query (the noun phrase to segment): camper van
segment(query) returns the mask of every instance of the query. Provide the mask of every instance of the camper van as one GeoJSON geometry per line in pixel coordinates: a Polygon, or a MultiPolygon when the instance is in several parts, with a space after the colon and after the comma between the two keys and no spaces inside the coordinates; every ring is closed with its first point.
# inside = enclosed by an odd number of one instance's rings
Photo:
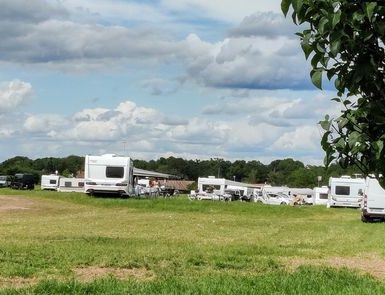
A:
{"type": "Polygon", "coordinates": [[[56,190],[58,189],[60,176],[55,174],[50,174],[52,175],[42,175],[41,178],[41,189],[44,190],[56,190]]]}
{"type": "Polygon", "coordinates": [[[330,192],[329,190],[328,202],[327,207],[348,207],[359,208],[362,200],[362,193],[360,196],[359,192],[364,190],[365,186],[365,178],[352,178],[349,176],[343,176],[338,178],[330,177],[329,182],[330,192]]]}
{"type": "Polygon", "coordinates": [[[327,205],[328,203],[329,189],[327,186],[324,186],[320,187],[316,187],[312,190],[314,191],[313,198],[313,205],[327,205]]]}
{"type": "Polygon", "coordinates": [[[86,155],[85,160],[85,193],[92,195],[98,193],[111,194],[115,194],[126,197],[134,195],[133,180],[133,162],[130,157],[120,156],[113,154],[107,154],[99,156],[86,155]]]}
{"type": "Polygon", "coordinates": [[[385,220],[385,190],[382,188],[377,179],[373,178],[367,177],[361,205],[361,220],[364,222],[368,222],[379,219],[380,220],[385,220]]]}

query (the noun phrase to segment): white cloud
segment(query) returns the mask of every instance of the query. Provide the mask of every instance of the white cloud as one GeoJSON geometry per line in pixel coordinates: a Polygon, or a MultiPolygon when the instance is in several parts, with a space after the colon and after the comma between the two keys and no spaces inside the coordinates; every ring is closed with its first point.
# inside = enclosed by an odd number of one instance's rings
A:
{"type": "Polygon", "coordinates": [[[53,130],[56,129],[60,129],[64,128],[67,124],[68,121],[64,119],[61,115],[51,114],[41,114],[37,115],[32,115],[28,117],[27,118],[24,123],[24,127],[27,132],[37,133],[42,132],[53,135],[52,134],[53,130]]]}
{"type": "Polygon", "coordinates": [[[289,152],[294,151],[297,153],[302,153],[306,151],[319,151],[319,143],[321,139],[321,135],[318,130],[316,125],[311,126],[299,126],[293,131],[284,133],[276,140],[272,146],[272,149],[283,149],[289,152]]]}
{"type": "Polygon", "coordinates": [[[162,5],[171,10],[187,12],[188,11],[194,14],[198,14],[205,17],[216,19],[226,22],[234,22],[232,23],[240,22],[245,16],[253,13],[259,11],[267,12],[268,11],[280,12],[280,0],[257,0],[259,1],[241,0],[236,1],[228,0],[209,0],[211,1],[203,0],[161,0],[162,5]]]}
{"type": "Polygon", "coordinates": [[[20,106],[30,98],[32,94],[32,84],[18,80],[14,80],[9,82],[5,82],[0,85],[0,114],[11,111],[13,111],[20,106]]]}

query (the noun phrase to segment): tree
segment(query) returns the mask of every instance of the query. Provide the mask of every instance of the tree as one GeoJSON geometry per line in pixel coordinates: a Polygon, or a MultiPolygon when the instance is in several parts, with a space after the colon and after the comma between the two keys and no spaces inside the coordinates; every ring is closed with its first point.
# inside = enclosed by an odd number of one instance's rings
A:
{"type": "Polygon", "coordinates": [[[335,160],[344,168],[355,164],[364,175],[372,173],[378,177],[380,174],[385,175],[385,152],[384,148],[385,134],[385,55],[384,51],[385,35],[385,1],[331,0],[282,0],[280,4],[285,17],[291,8],[294,23],[300,24],[306,28],[298,34],[306,59],[311,59],[312,68],[310,75],[313,84],[321,89],[323,74],[334,83],[338,96],[332,99],[341,104],[342,109],[341,114],[338,118],[330,118],[327,114],[320,124],[325,131],[321,141],[321,145],[325,152],[325,163],[326,167],[335,160]]]}

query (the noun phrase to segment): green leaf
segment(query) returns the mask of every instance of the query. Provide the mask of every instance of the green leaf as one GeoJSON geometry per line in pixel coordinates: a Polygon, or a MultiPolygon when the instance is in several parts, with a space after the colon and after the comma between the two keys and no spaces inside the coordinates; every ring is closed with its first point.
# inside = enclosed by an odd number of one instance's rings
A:
{"type": "Polygon", "coordinates": [[[297,13],[301,10],[303,4],[303,0],[292,0],[292,5],[294,9],[297,13]]]}
{"type": "Polygon", "coordinates": [[[376,150],[376,159],[379,160],[382,156],[382,151],[384,147],[384,142],[381,140],[379,140],[375,142],[376,150]]]}
{"type": "Polygon", "coordinates": [[[332,23],[332,29],[334,29],[336,25],[340,22],[341,15],[341,11],[338,11],[333,14],[332,23]]]}
{"type": "Polygon", "coordinates": [[[304,53],[305,54],[305,58],[308,59],[309,56],[313,50],[311,45],[307,42],[303,41],[302,43],[301,41],[301,46],[304,53]]]}
{"type": "Polygon", "coordinates": [[[318,53],[314,55],[311,61],[311,64],[313,68],[316,68],[321,59],[323,59],[324,55],[318,53]]]}
{"type": "Polygon", "coordinates": [[[327,17],[322,17],[319,23],[318,24],[318,32],[319,30],[320,34],[324,34],[325,30],[325,27],[326,25],[329,21],[327,17]]]}
{"type": "Polygon", "coordinates": [[[291,0],[282,0],[281,3],[281,9],[285,17],[286,17],[290,6],[292,2],[291,0]]]}
{"type": "Polygon", "coordinates": [[[377,3],[373,1],[374,2],[370,2],[366,3],[365,7],[365,11],[367,18],[368,16],[369,21],[371,21],[374,11],[375,7],[376,9],[377,3]]]}
{"type": "Polygon", "coordinates": [[[325,119],[319,122],[320,125],[324,130],[329,132],[330,133],[330,131],[329,131],[331,126],[331,120],[329,120],[329,116],[327,116],[329,115],[325,116],[325,119]]]}
{"type": "Polygon", "coordinates": [[[336,57],[339,52],[341,44],[341,41],[340,40],[336,40],[332,42],[330,46],[330,51],[333,57],[336,57]]]}
{"type": "Polygon", "coordinates": [[[316,87],[322,90],[322,69],[314,69],[316,70],[312,70],[310,74],[312,82],[316,87]]]}

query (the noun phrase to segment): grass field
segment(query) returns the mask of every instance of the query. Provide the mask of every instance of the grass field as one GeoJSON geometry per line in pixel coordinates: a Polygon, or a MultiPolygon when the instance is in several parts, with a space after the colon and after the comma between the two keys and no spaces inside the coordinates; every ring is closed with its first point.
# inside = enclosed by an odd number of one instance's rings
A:
{"type": "Polygon", "coordinates": [[[287,207],[234,202],[189,201],[187,197],[149,200],[100,198],[93,198],[79,193],[61,193],[41,191],[15,191],[3,189],[0,193],[0,292],[7,294],[250,294],[385,294],[385,239],[383,223],[365,224],[360,221],[359,211],[354,209],[329,209],[317,206],[287,207]]]}

